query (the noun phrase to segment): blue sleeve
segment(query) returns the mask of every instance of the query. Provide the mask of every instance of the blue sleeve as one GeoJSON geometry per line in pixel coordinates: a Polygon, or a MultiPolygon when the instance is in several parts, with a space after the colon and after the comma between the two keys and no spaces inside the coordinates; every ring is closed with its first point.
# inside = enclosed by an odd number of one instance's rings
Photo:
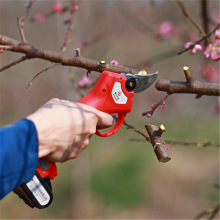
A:
{"type": "Polygon", "coordinates": [[[23,183],[27,182],[35,175],[37,167],[39,161],[38,156],[38,141],[37,132],[35,126],[33,122],[27,119],[23,119],[15,123],[4,127],[0,129],[0,199],[1,199],[10,192],[23,183]]]}

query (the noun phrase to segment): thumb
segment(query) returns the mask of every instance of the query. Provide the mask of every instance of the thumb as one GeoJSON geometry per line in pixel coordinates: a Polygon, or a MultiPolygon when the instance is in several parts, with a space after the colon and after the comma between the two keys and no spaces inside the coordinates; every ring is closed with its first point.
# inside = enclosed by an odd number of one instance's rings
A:
{"type": "Polygon", "coordinates": [[[98,111],[97,109],[97,119],[98,117],[97,128],[100,129],[104,129],[112,126],[113,124],[114,119],[113,118],[111,115],[104,112],[98,111]]]}

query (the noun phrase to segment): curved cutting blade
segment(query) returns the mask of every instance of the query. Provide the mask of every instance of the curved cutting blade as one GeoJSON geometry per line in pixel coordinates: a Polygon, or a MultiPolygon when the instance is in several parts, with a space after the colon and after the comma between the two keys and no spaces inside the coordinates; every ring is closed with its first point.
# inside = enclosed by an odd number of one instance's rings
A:
{"type": "Polygon", "coordinates": [[[145,75],[132,74],[128,73],[124,74],[127,78],[127,79],[132,77],[135,78],[136,82],[136,87],[134,88],[134,92],[137,93],[141,92],[148,88],[155,80],[157,77],[158,72],[154,73],[153,73],[145,75]]]}

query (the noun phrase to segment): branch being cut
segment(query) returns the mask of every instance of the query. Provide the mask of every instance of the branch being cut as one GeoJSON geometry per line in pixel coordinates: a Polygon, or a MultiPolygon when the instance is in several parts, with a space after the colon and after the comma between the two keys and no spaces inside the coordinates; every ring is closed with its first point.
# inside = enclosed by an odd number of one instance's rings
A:
{"type": "Polygon", "coordinates": [[[158,90],[162,91],[166,91],[169,95],[175,93],[185,93],[196,94],[200,96],[204,95],[213,96],[219,96],[220,94],[220,85],[217,83],[208,83],[195,80],[191,77],[191,74],[189,68],[186,66],[184,66],[183,69],[185,76],[186,80],[185,82],[181,81],[174,81],[164,80],[159,80],[155,85],[158,90]]]}
{"type": "MultiPolygon", "coordinates": [[[[126,73],[137,74],[142,70],[138,69],[134,69],[122,66],[116,66],[109,64],[105,62],[101,62],[93,60],[78,55],[74,56],[68,56],[61,53],[49,50],[40,49],[27,43],[17,41],[8,37],[4,35],[0,35],[0,48],[7,46],[7,50],[15,52],[22,53],[26,55],[27,59],[37,58],[50,61],[54,63],[59,63],[65,66],[73,66],[86,69],[90,72],[93,71],[101,72],[106,71],[110,71],[118,73],[126,73]]],[[[178,93],[187,93],[204,95],[215,96],[219,96],[220,92],[219,84],[215,83],[207,83],[198,81],[193,79],[185,82],[172,81],[164,80],[159,80],[156,84],[156,88],[161,91],[165,91],[169,94],[178,93]]]]}
{"type": "Polygon", "coordinates": [[[0,45],[5,45],[10,46],[8,50],[9,51],[11,51],[26,54],[29,60],[30,59],[37,58],[50,61],[54,63],[59,63],[65,66],[73,66],[86,69],[89,71],[98,71],[96,72],[110,71],[118,73],[122,73],[122,72],[134,74],[137,74],[142,70],[134,69],[122,66],[116,66],[109,64],[106,63],[102,64],[98,61],[93,60],[80,56],[68,56],[61,53],[49,50],[47,50],[41,49],[27,43],[21,42],[18,41],[10,38],[4,35],[0,35],[0,45]]]}
{"type": "Polygon", "coordinates": [[[163,79],[158,81],[157,82],[155,86],[157,90],[166,92],[170,95],[171,94],[178,93],[182,93],[195,94],[213,96],[219,96],[220,94],[220,85],[216,83],[208,83],[195,80],[191,80],[193,81],[189,83],[184,81],[172,81],[163,79]]]}

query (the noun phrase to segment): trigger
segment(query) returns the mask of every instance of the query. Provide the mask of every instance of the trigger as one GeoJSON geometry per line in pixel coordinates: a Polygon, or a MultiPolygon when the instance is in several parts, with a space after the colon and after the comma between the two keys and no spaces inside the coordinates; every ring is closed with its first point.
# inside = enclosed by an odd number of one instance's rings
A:
{"type": "Polygon", "coordinates": [[[127,114],[128,113],[118,113],[118,118],[116,123],[113,127],[113,128],[108,131],[104,133],[100,133],[97,129],[96,131],[96,135],[100,136],[101,137],[108,137],[112,135],[118,131],[123,123],[125,118],[127,114]]]}

